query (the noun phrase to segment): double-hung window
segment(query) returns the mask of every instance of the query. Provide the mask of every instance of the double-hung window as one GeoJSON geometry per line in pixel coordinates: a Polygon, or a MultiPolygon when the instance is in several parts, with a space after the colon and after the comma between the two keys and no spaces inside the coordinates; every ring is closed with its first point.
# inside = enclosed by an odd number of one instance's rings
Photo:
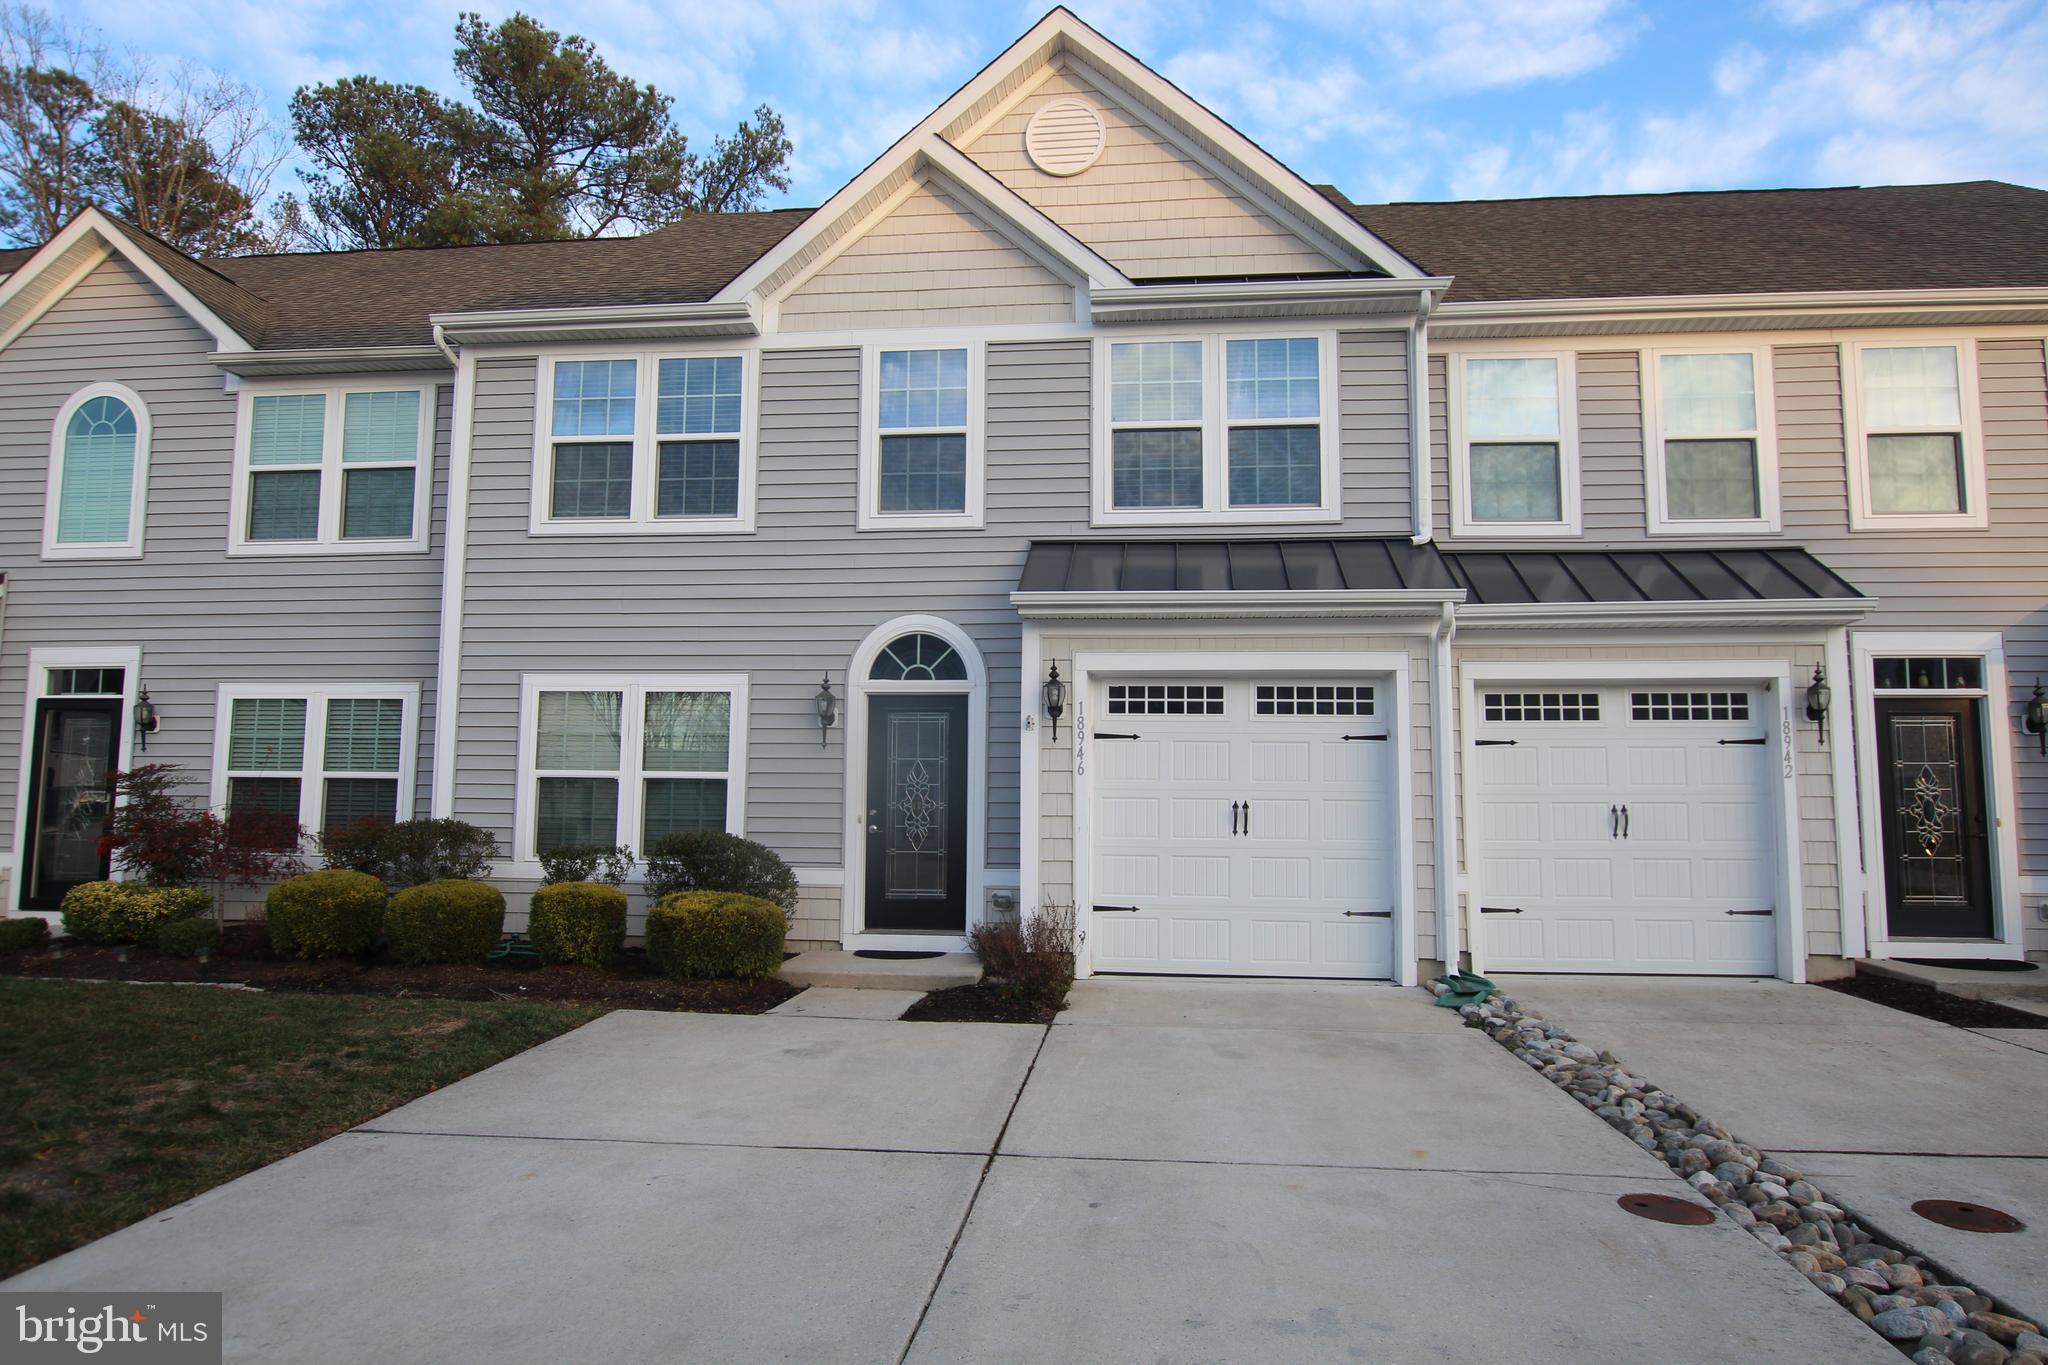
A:
{"type": "Polygon", "coordinates": [[[979,348],[886,349],[877,347],[867,350],[863,392],[871,395],[862,443],[858,526],[865,530],[973,528],[983,524],[983,461],[980,425],[981,354],[979,348]]]}
{"type": "Polygon", "coordinates": [[[1097,452],[1095,521],[1107,525],[1190,524],[1208,521],[1249,523],[1330,520],[1340,515],[1338,468],[1330,383],[1334,341],[1329,335],[1235,337],[1220,334],[1098,343],[1098,411],[1107,414],[1097,452]]]}
{"type": "Polygon", "coordinates": [[[239,422],[237,475],[230,549],[241,554],[273,553],[419,551],[426,548],[434,402],[431,386],[359,384],[250,388],[243,392],[239,422]]]}
{"type": "Polygon", "coordinates": [[[1573,358],[1569,353],[1517,354],[1453,355],[1450,359],[1455,447],[1453,459],[1453,524],[1459,535],[1577,535],[1581,524],[1573,358]]]}
{"type": "Polygon", "coordinates": [[[1858,529],[1976,529],[1988,525],[1973,345],[1965,340],[1922,344],[1850,344],[1847,360],[1852,526],[1858,529]]]}
{"type": "Polygon", "coordinates": [[[119,384],[97,383],[78,390],[59,410],[53,430],[43,549],[44,558],[131,558],[141,555],[150,430],[148,412],[139,395],[119,384]]]}
{"type": "Polygon", "coordinates": [[[531,529],[538,534],[612,531],[684,533],[745,531],[752,525],[751,357],[739,354],[639,354],[592,358],[559,358],[543,362],[541,437],[536,456],[531,529]]]}
{"type": "Polygon", "coordinates": [[[280,816],[316,834],[342,829],[364,819],[393,823],[412,814],[418,689],[412,685],[226,684],[220,689],[216,734],[213,802],[230,816],[280,816]]]}
{"type": "Polygon", "coordinates": [[[543,851],[571,845],[625,845],[639,849],[668,834],[701,831],[742,832],[744,812],[746,681],[736,676],[621,677],[528,676],[524,688],[518,856],[529,863],[543,851]]]}
{"type": "Polygon", "coordinates": [[[1777,466],[1771,416],[1770,362],[1767,349],[1654,349],[1646,358],[1649,442],[1649,529],[1654,533],[1687,534],[1770,532],[1779,529],[1777,466]]]}

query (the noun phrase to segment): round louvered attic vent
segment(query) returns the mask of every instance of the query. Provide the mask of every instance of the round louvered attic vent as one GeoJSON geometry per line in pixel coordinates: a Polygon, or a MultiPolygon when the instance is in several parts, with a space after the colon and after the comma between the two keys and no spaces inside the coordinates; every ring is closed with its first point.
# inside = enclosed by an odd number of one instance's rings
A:
{"type": "Polygon", "coordinates": [[[1044,172],[1061,177],[1076,175],[1092,166],[1103,151],[1106,141],[1106,127],[1098,110],[1078,98],[1060,98],[1047,103],[1032,116],[1025,130],[1025,147],[1033,163],[1044,172]]]}

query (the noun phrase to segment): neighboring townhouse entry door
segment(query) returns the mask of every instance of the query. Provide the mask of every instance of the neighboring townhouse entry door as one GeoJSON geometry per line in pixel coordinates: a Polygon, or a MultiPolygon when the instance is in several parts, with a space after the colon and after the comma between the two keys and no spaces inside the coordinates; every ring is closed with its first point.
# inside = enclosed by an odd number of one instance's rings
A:
{"type": "Polygon", "coordinates": [[[100,844],[112,799],[112,779],[118,760],[120,700],[63,698],[37,701],[33,734],[21,909],[57,910],[65,893],[78,884],[105,879],[109,861],[100,844]]]}
{"type": "Polygon", "coordinates": [[[864,915],[868,932],[963,932],[966,924],[969,744],[967,694],[875,694],[868,699],[868,765],[864,915]]]}
{"type": "Polygon", "coordinates": [[[1989,866],[1989,837],[1977,700],[1965,698],[1879,698],[1875,706],[1888,927],[1891,938],[1989,938],[1993,930],[1989,866]]]}

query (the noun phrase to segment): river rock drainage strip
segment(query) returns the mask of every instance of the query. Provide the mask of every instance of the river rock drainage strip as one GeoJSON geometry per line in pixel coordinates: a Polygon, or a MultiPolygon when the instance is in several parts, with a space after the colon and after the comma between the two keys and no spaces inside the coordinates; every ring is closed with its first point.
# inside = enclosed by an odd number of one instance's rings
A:
{"type": "MultiPolygon", "coordinates": [[[[1997,1311],[1993,1297],[1943,1276],[1921,1257],[1876,1236],[1794,1167],[1735,1139],[1729,1130],[1653,1084],[1628,1073],[1614,1053],[1594,1049],[1504,995],[1458,1006],[1459,1015],[1645,1150],[1659,1157],[1721,1211],[1920,1365],[2048,1365],[2048,1339],[2035,1324],[1997,1311]]],[[[1437,981],[1429,988],[1440,996],[1449,988],[1437,981]]]]}

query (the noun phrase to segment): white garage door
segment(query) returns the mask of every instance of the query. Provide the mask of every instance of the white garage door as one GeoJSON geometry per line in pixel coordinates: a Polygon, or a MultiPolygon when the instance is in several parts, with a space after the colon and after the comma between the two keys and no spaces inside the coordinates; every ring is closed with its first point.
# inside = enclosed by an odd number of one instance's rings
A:
{"type": "Polygon", "coordinates": [[[1775,970],[1775,891],[1779,878],[1771,743],[1765,719],[1776,711],[1761,688],[1729,685],[1561,686],[1479,687],[1479,723],[1468,756],[1479,842],[1473,899],[1487,970],[1768,975],[1775,970]]]}
{"type": "Polygon", "coordinates": [[[1367,682],[1277,678],[1241,680],[1118,680],[1100,686],[1087,754],[1092,792],[1092,953],[1098,971],[1377,978],[1393,975],[1393,920],[1397,890],[1391,691],[1367,682]]]}

